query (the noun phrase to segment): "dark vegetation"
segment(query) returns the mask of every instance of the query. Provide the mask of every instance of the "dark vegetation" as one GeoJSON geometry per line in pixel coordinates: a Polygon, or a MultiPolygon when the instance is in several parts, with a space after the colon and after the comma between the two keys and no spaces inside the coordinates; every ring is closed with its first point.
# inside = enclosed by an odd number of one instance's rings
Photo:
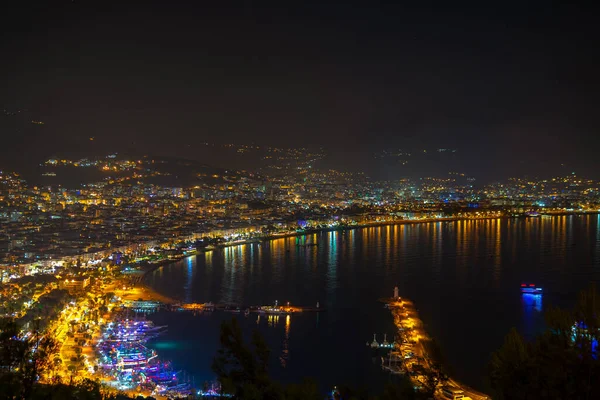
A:
{"type": "Polygon", "coordinates": [[[578,301],[573,310],[565,310],[551,307],[546,313],[546,330],[533,341],[529,343],[514,329],[509,332],[502,347],[492,355],[489,377],[494,399],[600,399],[600,363],[597,342],[600,331],[600,298],[594,285],[580,294],[578,301]]]}
{"type": "MultiPolygon", "coordinates": [[[[232,394],[235,399],[252,400],[323,400],[324,394],[320,392],[316,383],[309,378],[305,378],[304,382],[284,386],[272,380],[268,373],[268,363],[270,351],[263,338],[255,331],[252,336],[251,343],[244,343],[242,331],[236,320],[232,318],[232,322],[224,322],[221,327],[220,339],[221,347],[213,362],[213,369],[217,375],[224,393],[232,394]]],[[[340,387],[337,391],[336,399],[353,400],[384,400],[407,399],[426,399],[431,397],[432,392],[416,392],[408,378],[402,376],[386,387],[381,395],[373,396],[366,390],[359,390],[348,387],[340,387]]]]}
{"type": "Polygon", "coordinates": [[[38,330],[34,329],[31,337],[27,341],[20,337],[20,327],[14,319],[0,318],[0,400],[8,399],[17,400],[125,400],[130,398],[120,394],[104,392],[98,382],[87,379],[75,383],[72,379],[67,379],[67,382],[60,382],[56,376],[53,384],[39,384],[38,377],[43,374],[51,374],[58,360],[51,356],[58,351],[58,344],[53,340],[39,334],[38,330]]]}

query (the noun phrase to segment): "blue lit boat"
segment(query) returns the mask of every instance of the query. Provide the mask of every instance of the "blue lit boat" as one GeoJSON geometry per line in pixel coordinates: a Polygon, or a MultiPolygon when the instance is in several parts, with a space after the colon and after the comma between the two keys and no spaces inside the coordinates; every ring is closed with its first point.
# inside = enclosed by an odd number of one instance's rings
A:
{"type": "Polygon", "coordinates": [[[539,295],[543,294],[543,288],[539,287],[534,284],[523,284],[525,283],[521,284],[521,293],[524,294],[539,294],[539,295]]]}

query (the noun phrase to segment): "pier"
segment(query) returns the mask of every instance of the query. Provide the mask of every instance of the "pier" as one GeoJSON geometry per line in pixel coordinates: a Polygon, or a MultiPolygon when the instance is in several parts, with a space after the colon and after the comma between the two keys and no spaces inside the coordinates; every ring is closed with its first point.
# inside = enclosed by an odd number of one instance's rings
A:
{"type": "Polygon", "coordinates": [[[277,301],[272,305],[249,305],[225,304],[209,302],[205,303],[192,303],[182,302],[166,296],[161,295],[148,287],[140,284],[139,286],[122,289],[115,289],[115,294],[123,300],[125,307],[135,311],[146,312],[152,312],[162,308],[168,309],[172,311],[185,311],[200,312],[221,311],[233,313],[243,313],[245,314],[254,313],[270,315],[283,315],[313,312],[323,312],[327,310],[317,302],[315,306],[300,306],[292,305],[288,302],[284,305],[279,305],[277,301]]]}
{"type": "Polygon", "coordinates": [[[226,304],[217,304],[211,302],[207,303],[175,303],[170,305],[170,310],[181,311],[223,311],[233,313],[254,313],[271,315],[292,314],[307,312],[324,312],[325,308],[318,307],[298,306],[245,306],[226,304]]]}
{"type": "MultiPolygon", "coordinates": [[[[490,397],[450,378],[445,379],[442,385],[441,380],[442,375],[439,369],[439,360],[435,360],[431,353],[431,339],[423,328],[423,324],[413,304],[410,300],[399,297],[397,288],[394,289],[394,297],[380,299],[391,312],[397,329],[397,336],[386,358],[382,358],[382,369],[394,374],[407,374],[416,386],[423,386],[427,384],[427,376],[436,375],[440,378],[436,382],[435,399],[446,399],[442,392],[444,388],[450,386],[461,390],[464,394],[464,399],[483,400],[491,399],[490,397]]],[[[385,347],[378,343],[375,336],[370,347],[377,348],[385,347]]]]}

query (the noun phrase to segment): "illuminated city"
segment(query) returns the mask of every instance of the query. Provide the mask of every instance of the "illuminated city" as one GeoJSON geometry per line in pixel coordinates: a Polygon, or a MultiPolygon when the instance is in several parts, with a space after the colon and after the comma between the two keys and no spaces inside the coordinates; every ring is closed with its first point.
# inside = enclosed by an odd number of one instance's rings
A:
{"type": "Polygon", "coordinates": [[[0,104],[0,398],[31,400],[75,399],[114,400],[141,399],[346,400],[449,399],[454,400],[600,398],[600,306],[596,283],[600,278],[600,178],[597,153],[600,139],[595,99],[598,91],[597,12],[581,5],[447,4],[332,2],[262,3],[124,2],[113,5],[74,1],[43,6],[13,2],[3,13],[0,72],[5,79],[0,104]]]}
{"type": "MultiPolygon", "coordinates": [[[[304,166],[276,178],[260,172],[216,170],[201,174],[190,164],[188,174],[197,176],[197,182],[189,186],[175,187],[149,183],[146,178],[171,175],[169,161],[147,157],[136,160],[112,154],[103,158],[69,159],[49,159],[42,163],[41,175],[58,179],[66,169],[93,169],[105,174],[100,181],[87,183],[76,189],[67,189],[59,185],[31,186],[16,173],[2,172],[0,193],[4,254],[2,262],[3,314],[21,320],[24,338],[39,329],[57,340],[56,366],[46,378],[95,377],[108,386],[123,391],[143,392],[148,395],[187,394],[192,392],[191,383],[183,381],[167,360],[162,360],[155,351],[143,346],[146,340],[160,334],[161,327],[154,327],[150,321],[132,319],[136,310],[153,308],[174,302],[135,284],[137,277],[149,268],[174,260],[225,247],[317,232],[356,229],[361,227],[463,220],[542,218],[554,215],[597,214],[600,207],[599,182],[571,175],[541,180],[511,178],[504,182],[476,188],[474,181],[461,174],[448,174],[448,178],[425,178],[421,180],[373,181],[365,176],[313,169],[309,160],[295,160],[304,166]]],[[[184,309],[203,311],[209,304],[180,304],[184,309]]],[[[267,313],[279,314],[278,308],[268,308],[267,313]]],[[[279,311],[288,315],[294,311],[290,308],[279,311]]]]}

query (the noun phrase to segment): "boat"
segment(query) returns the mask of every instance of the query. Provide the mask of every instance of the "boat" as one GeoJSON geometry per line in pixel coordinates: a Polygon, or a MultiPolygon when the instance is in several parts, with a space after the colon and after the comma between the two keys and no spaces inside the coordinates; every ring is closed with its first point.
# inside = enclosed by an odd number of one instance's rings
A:
{"type": "Polygon", "coordinates": [[[263,306],[258,309],[259,313],[276,315],[287,314],[291,314],[294,310],[288,307],[287,309],[282,307],[276,306],[263,306]]]}
{"type": "Polygon", "coordinates": [[[524,294],[540,294],[540,296],[543,292],[543,290],[541,287],[537,286],[534,284],[527,284],[523,283],[522,285],[521,283],[521,293],[524,294]]]}
{"type": "Polygon", "coordinates": [[[374,332],[374,336],[373,341],[370,345],[372,348],[378,348],[379,346],[379,344],[376,339],[376,335],[374,332]]]}
{"type": "Polygon", "coordinates": [[[178,377],[178,372],[174,371],[168,363],[160,364],[147,369],[147,373],[146,374],[147,378],[157,384],[163,384],[176,382],[178,377]]]}

